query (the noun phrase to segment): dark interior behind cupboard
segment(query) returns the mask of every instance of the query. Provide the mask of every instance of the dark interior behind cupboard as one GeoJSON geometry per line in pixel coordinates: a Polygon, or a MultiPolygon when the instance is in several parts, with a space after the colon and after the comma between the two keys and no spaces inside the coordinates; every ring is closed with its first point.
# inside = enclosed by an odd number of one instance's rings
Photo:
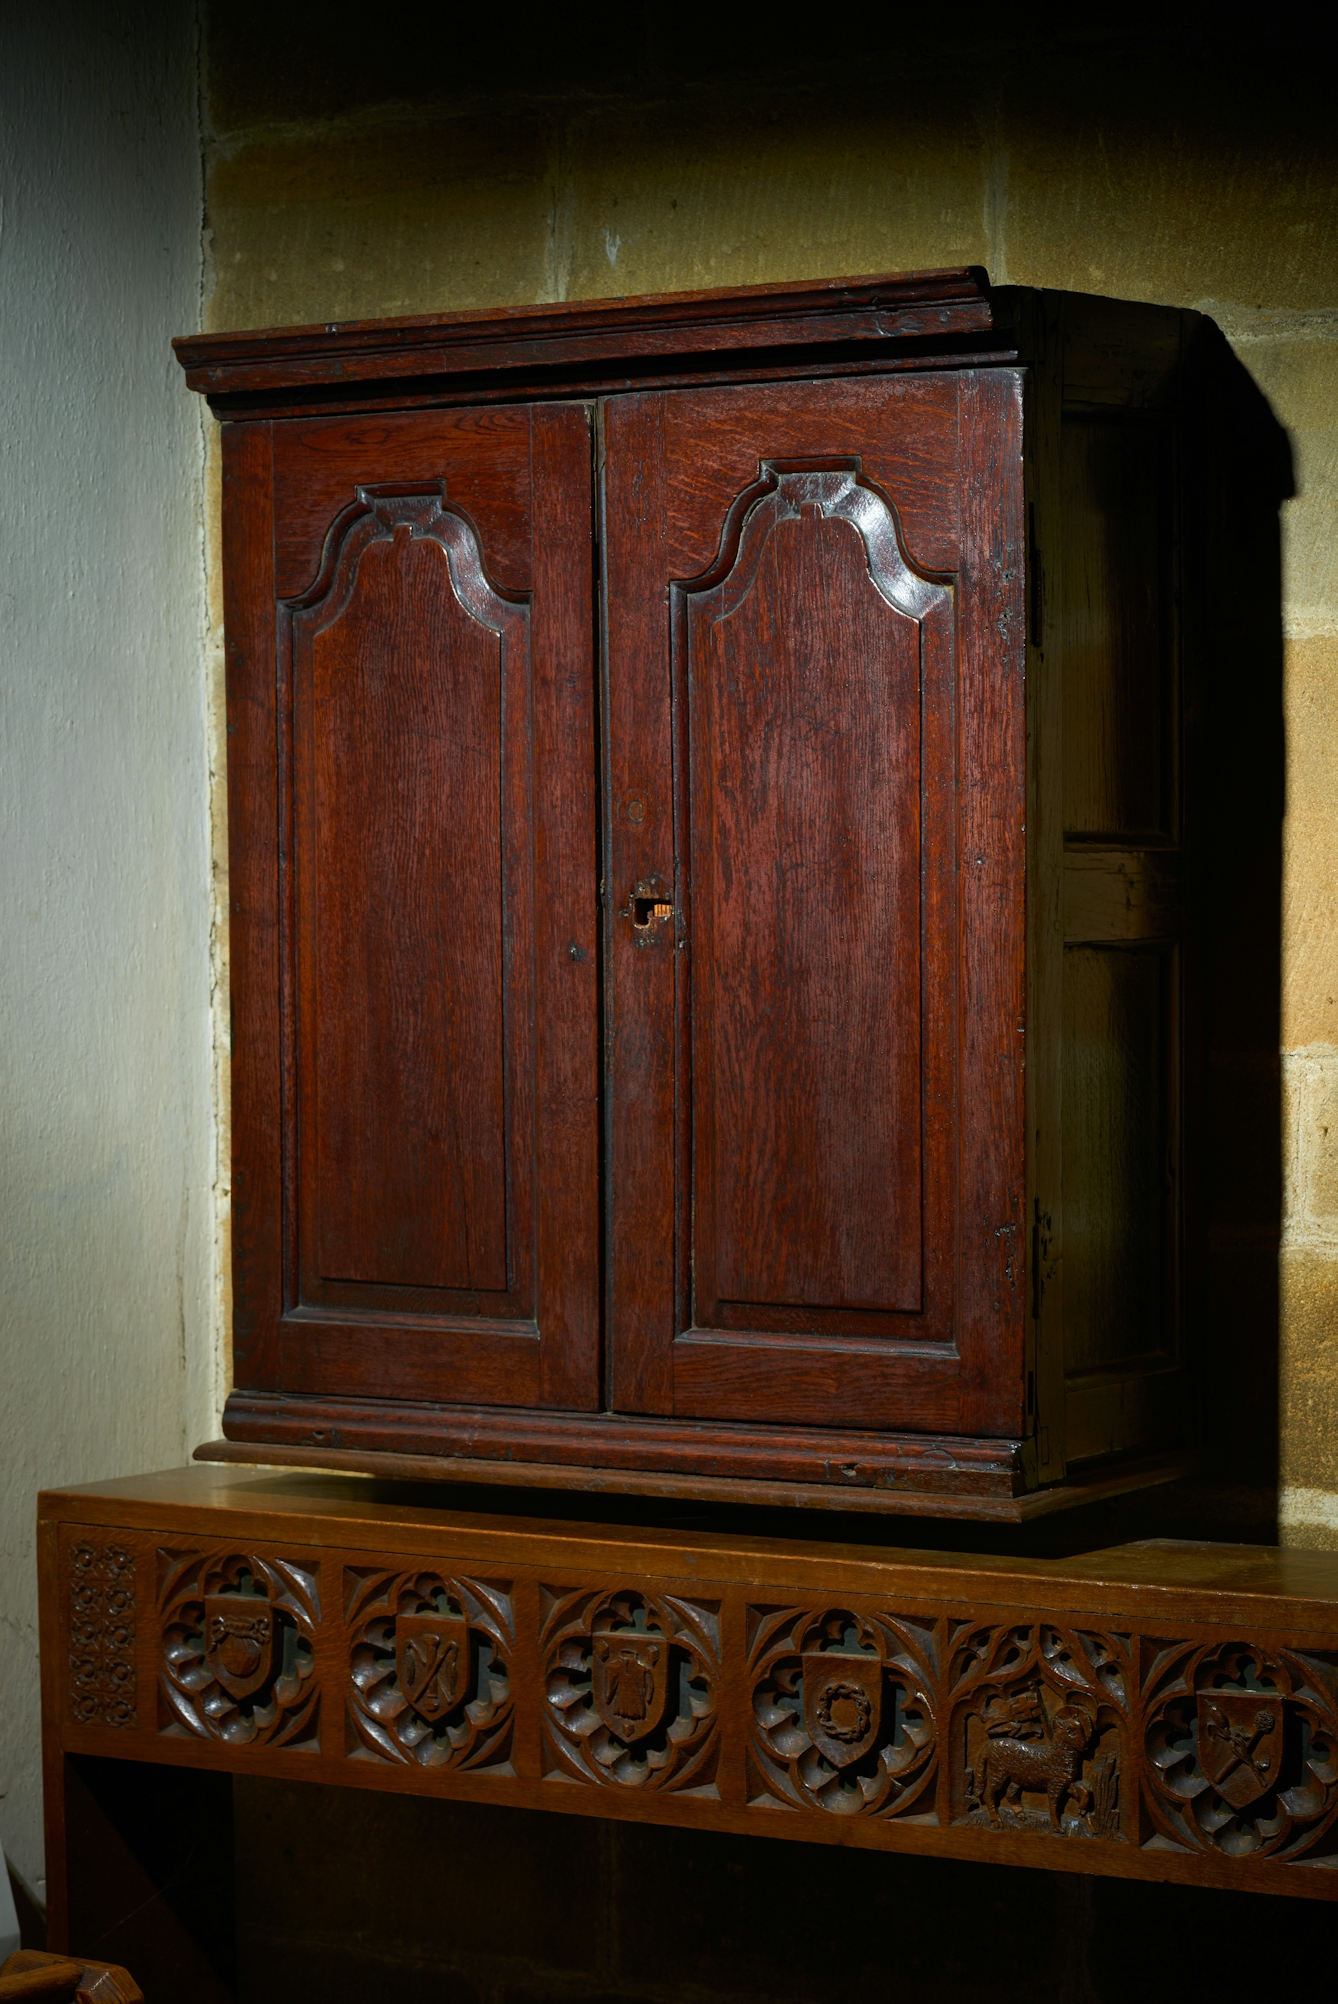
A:
{"type": "Polygon", "coordinates": [[[1202,1435],[1194,1397],[1206,1340],[1195,1306],[1206,1245],[1203,886],[1212,866],[1195,808],[1197,723],[1234,563],[1213,471],[1215,331],[1192,312],[1009,289],[967,270],[182,340],[179,359],[223,423],[233,1061],[235,1382],[220,1453],[529,1483],[1004,1518],[1111,1483],[1160,1479],[1202,1435]]]}

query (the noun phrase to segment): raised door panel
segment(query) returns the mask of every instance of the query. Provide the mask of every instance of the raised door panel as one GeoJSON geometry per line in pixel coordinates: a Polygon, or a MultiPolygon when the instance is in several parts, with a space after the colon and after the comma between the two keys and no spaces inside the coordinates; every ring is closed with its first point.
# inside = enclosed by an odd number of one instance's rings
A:
{"type": "MultiPolygon", "coordinates": [[[[273,908],[273,988],[242,982],[235,1068],[243,1104],[258,1107],[272,1089],[280,1117],[238,1134],[238,1387],[588,1408],[598,1402],[598,1255],[590,445],[584,408],[495,413],[488,428],[451,415],[275,427],[269,496],[248,495],[273,521],[230,608],[230,702],[237,773],[262,766],[265,734],[275,779],[254,797],[241,785],[231,791],[233,866],[245,908],[273,908]],[[484,521],[497,527],[508,582],[498,582],[484,521]]],[[[228,494],[234,543],[249,498],[228,494]]],[[[235,467],[249,448],[234,426],[228,448],[235,467]]],[[[235,910],[245,964],[248,926],[235,910]]]]}
{"type": "Polygon", "coordinates": [[[1022,1316],[1015,1270],[1021,1203],[1022,730],[1017,382],[1013,377],[851,385],[631,398],[609,409],[607,517],[611,916],[609,950],[611,1351],[616,1404],[689,1416],[1003,1432],[1023,1430],[1022,1316]]]}
{"type": "Polygon", "coordinates": [[[532,1168],[532,1096],[518,1085],[531,1073],[532,963],[528,857],[532,813],[525,750],[529,737],[529,605],[503,600],[487,583],[474,530],[435,494],[378,493],[363,487],[313,591],[291,609],[294,795],[299,819],[295,943],[299,975],[298,1098],[302,1302],[343,1303],[361,1285],[410,1291],[416,1308],[420,1290],[500,1296],[514,1314],[531,1310],[531,1247],[524,1227],[532,1168]]]}

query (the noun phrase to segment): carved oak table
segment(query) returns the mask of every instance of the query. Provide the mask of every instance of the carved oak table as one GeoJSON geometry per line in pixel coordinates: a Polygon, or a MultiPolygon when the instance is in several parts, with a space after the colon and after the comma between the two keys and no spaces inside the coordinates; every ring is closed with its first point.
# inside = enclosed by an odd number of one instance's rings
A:
{"type": "Polygon", "coordinates": [[[918,1551],[422,1506],[366,1479],[200,1467],[45,1495],[40,1502],[43,1686],[52,1946],[64,1947],[82,1870],[66,1794],[108,1757],[217,1788],[246,1773],[700,1828],[1331,1899],[1338,1896],[1338,1554],[1156,1540],[1057,1561],[918,1551]]]}

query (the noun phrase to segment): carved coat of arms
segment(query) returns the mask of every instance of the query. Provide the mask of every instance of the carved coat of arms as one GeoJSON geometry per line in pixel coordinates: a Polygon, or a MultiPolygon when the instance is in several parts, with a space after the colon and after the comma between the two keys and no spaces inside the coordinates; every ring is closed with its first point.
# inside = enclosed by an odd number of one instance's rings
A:
{"type": "Polygon", "coordinates": [[[592,1695],[595,1708],[610,1731],[626,1745],[643,1739],[661,1724],[668,1697],[669,1648],[666,1638],[635,1631],[597,1633],[593,1639],[592,1666],[592,1695]]]}
{"type": "Polygon", "coordinates": [[[802,1657],[804,1727],[819,1752],[836,1767],[844,1767],[866,1755],[876,1743],[881,1723],[883,1691],[883,1665],[878,1658],[857,1652],[813,1651],[802,1657]]]}
{"type": "Polygon", "coordinates": [[[1274,1692],[1230,1692],[1218,1689],[1201,1692],[1197,1699],[1198,1759],[1201,1770],[1220,1796],[1236,1810],[1242,1809],[1276,1785],[1281,1770],[1284,1748],[1284,1711],[1282,1698],[1274,1692]]]}
{"type": "Polygon", "coordinates": [[[414,1710],[427,1722],[435,1722],[455,1710],[465,1695],[469,1664],[468,1627],[463,1617],[432,1612],[398,1615],[395,1625],[396,1669],[400,1690],[414,1710]]]}
{"type": "Polygon", "coordinates": [[[274,1613],[268,1600],[256,1594],[215,1594],[204,1597],[204,1634],[206,1662],[218,1684],[236,1700],[243,1700],[258,1691],[272,1674],[275,1633],[274,1613]]]}

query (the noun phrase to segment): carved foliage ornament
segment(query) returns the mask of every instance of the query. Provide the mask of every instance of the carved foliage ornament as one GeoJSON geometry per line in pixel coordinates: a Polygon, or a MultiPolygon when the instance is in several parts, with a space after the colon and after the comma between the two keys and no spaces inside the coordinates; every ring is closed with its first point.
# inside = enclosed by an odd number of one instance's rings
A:
{"type": "Polygon", "coordinates": [[[718,1749],[719,1628],[717,1606],[634,1592],[545,1591],[546,1612],[541,1639],[545,1680],[544,1729],[552,1773],[598,1783],[714,1794],[718,1749]]]}
{"type": "Polygon", "coordinates": [[[1156,1832],[1152,1842],[1213,1850],[1228,1856],[1290,1856],[1333,1849],[1338,1821],[1338,1666],[1332,1656],[1240,1643],[1145,1645],[1144,1695],[1147,1799],[1156,1832]]]}
{"type": "Polygon", "coordinates": [[[445,1575],[429,1569],[406,1572],[348,1568],[345,1574],[350,1673],[347,1732],[349,1754],[356,1758],[378,1758],[428,1769],[447,1767],[509,1774],[514,1726],[509,1667],[516,1639],[509,1583],[445,1575]]]}
{"type": "Polygon", "coordinates": [[[831,1813],[849,1815],[899,1814],[913,1807],[931,1812],[936,1743],[933,1691],[937,1668],[933,1630],[882,1613],[861,1617],[844,1610],[749,1609],[752,1735],[754,1799],[774,1799],[793,1807],[815,1806],[831,1813]]]}
{"type": "Polygon", "coordinates": [[[958,1623],[950,1647],[952,1765],[949,1778],[954,1822],[1002,1831],[1023,1831],[1116,1841],[1128,1841],[1131,1662],[1128,1637],[1094,1634],[1041,1623],[1005,1628],[981,1628],[958,1623]]]}
{"type": "Polygon", "coordinates": [[[162,1638],[162,1731],[192,1733],[233,1745],[316,1747],[318,1704],[315,1649],[320,1613],[316,1574],[288,1561],[232,1552],[194,1553],[161,1552],[158,1606],[162,1638]]]}
{"type": "Polygon", "coordinates": [[[135,1655],[135,1563],[132,1551],[119,1544],[103,1545],[84,1540],[70,1547],[67,1557],[70,1630],[70,1701],[72,1716],[81,1723],[133,1728],[137,1722],[137,1693],[135,1655]]]}

